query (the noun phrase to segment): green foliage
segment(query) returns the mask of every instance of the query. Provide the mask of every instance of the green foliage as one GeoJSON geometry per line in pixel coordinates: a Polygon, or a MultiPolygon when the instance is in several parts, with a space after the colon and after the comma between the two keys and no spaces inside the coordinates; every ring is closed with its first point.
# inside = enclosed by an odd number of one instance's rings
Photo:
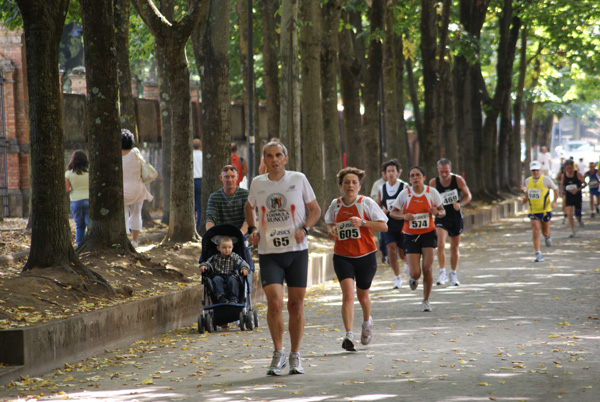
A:
{"type": "Polygon", "coordinates": [[[22,27],[22,20],[20,12],[15,0],[4,0],[0,2],[0,19],[1,23],[11,30],[22,27]]]}

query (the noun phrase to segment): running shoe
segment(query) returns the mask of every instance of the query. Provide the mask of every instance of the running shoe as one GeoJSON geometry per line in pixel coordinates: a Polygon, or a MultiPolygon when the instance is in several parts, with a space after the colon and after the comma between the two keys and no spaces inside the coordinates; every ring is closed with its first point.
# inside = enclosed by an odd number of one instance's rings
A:
{"type": "Polygon", "coordinates": [[[404,274],[407,276],[409,276],[410,268],[409,270],[409,266],[405,261],[404,266],[404,274]]]}
{"type": "Polygon", "coordinates": [[[432,309],[428,300],[422,302],[422,311],[425,312],[431,312],[432,310],[432,309]]]}
{"type": "Polygon", "coordinates": [[[591,214],[591,218],[594,218],[595,217],[595,213],[593,211],[591,214]]]}
{"type": "Polygon", "coordinates": [[[563,220],[562,222],[563,226],[565,223],[566,225],[567,219],[566,215],[564,218],[563,216],[563,220]]]}
{"type": "Polygon", "coordinates": [[[546,236],[548,237],[545,237],[545,243],[547,247],[551,247],[552,245],[552,241],[550,236],[546,236]]]}
{"type": "Polygon", "coordinates": [[[459,280],[458,279],[457,274],[455,271],[451,271],[449,275],[450,282],[451,286],[459,286],[460,284],[459,280]]]}
{"type": "Polygon", "coordinates": [[[580,218],[579,223],[580,228],[583,228],[584,227],[584,223],[582,219],[583,218],[580,218]]]}
{"type": "Polygon", "coordinates": [[[445,270],[441,271],[440,271],[438,279],[436,283],[438,286],[446,284],[448,281],[448,277],[445,270]]]}
{"type": "Polygon", "coordinates": [[[132,246],[136,249],[139,247],[139,242],[135,241],[131,241],[132,246]]]}
{"type": "Polygon", "coordinates": [[[300,356],[298,352],[294,353],[295,352],[291,352],[289,356],[290,367],[289,370],[289,374],[304,374],[304,370],[301,364],[301,360],[300,356]]]}
{"type": "Polygon", "coordinates": [[[371,341],[373,337],[372,322],[372,317],[370,317],[368,322],[363,322],[362,326],[361,337],[361,343],[364,345],[368,345],[371,341]]]}
{"type": "Polygon", "coordinates": [[[409,285],[411,290],[416,290],[418,286],[418,281],[410,277],[409,278],[409,285]]]}
{"type": "Polygon", "coordinates": [[[572,238],[576,237],[576,233],[575,231],[571,231],[573,232],[568,236],[571,238],[572,238]]]}
{"type": "Polygon", "coordinates": [[[285,355],[282,351],[274,351],[272,361],[270,366],[267,372],[267,375],[280,376],[282,371],[282,369],[286,367],[287,363],[285,355]]]}
{"type": "Polygon", "coordinates": [[[537,262],[542,262],[543,260],[543,255],[540,253],[536,253],[536,257],[534,261],[537,262]]]}
{"type": "Polygon", "coordinates": [[[596,209],[596,213],[600,213],[600,206],[597,205],[595,211],[596,209]]]}
{"type": "Polygon", "coordinates": [[[346,350],[347,351],[356,351],[355,344],[354,336],[352,332],[347,332],[346,335],[343,340],[342,344],[342,348],[346,350]]]}
{"type": "Polygon", "coordinates": [[[402,279],[399,277],[395,279],[393,289],[400,289],[402,286],[402,279]]]}

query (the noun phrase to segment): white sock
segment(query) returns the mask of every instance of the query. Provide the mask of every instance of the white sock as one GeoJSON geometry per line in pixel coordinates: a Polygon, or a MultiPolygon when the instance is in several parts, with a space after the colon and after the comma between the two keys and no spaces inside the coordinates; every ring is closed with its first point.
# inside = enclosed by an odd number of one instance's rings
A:
{"type": "Polygon", "coordinates": [[[440,268],[440,273],[445,273],[445,268],[440,268]]]}
{"type": "Polygon", "coordinates": [[[396,277],[395,275],[395,279],[401,279],[401,275],[397,275],[396,277]]]}

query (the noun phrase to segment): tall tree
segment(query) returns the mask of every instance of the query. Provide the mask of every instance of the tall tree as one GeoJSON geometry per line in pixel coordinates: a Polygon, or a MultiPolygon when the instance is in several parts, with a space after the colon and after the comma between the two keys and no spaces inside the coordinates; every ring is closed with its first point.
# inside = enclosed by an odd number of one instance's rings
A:
{"type": "Polygon", "coordinates": [[[372,0],[369,14],[370,30],[369,35],[367,65],[365,77],[365,84],[363,90],[363,99],[365,111],[363,119],[363,125],[364,145],[366,150],[365,161],[365,187],[370,189],[374,182],[380,177],[380,154],[379,109],[379,95],[380,81],[382,72],[383,50],[382,40],[384,33],[384,27],[385,11],[384,0],[372,0]]]}
{"type": "Polygon", "coordinates": [[[207,14],[193,31],[192,38],[195,59],[201,78],[200,82],[202,97],[201,108],[202,124],[203,160],[203,174],[202,211],[206,211],[207,202],[211,191],[206,190],[222,187],[218,177],[222,167],[230,163],[231,157],[230,149],[231,139],[231,130],[230,126],[231,112],[229,89],[229,60],[227,56],[229,41],[229,23],[230,9],[229,2],[223,2],[219,0],[210,0],[209,9],[207,14]]]}
{"type": "Polygon", "coordinates": [[[398,108],[397,77],[396,63],[398,59],[396,54],[398,37],[395,27],[394,2],[391,1],[386,3],[385,26],[385,34],[383,60],[383,87],[385,134],[385,147],[383,154],[385,159],[394,158],[402,159],[403,157],[399,153],[401,138],[400,139],[398,120],[400,116],[397,114],[398,108]]]}
{"type": "Polygon", "coordinates": [[[302,20],[300,38],[302,60],[301,67],[302,100],[301,105],[302,109],[302,122],[301,126],[302,136],[302,170],[306,175],[312,186],[318,200],[324,200],[323,168],[323,121],[321,97],[320,44],[321,8],[318,2],[310,0],[301,0],[300,7],[302,20]]]}
{"type": "Polygon", "coordinates": [[[342,16],[343,26],[339,36],[340,88],[344,109],[343,108],[344,149],[346,156],[347,165],[361,168],[365,168],[365,150],[362,132],[362,124],[360,91],[364,73],[364,47],[359,36],[361,32],[361,17],[358,11],[342,9],[342,16]]]}
{"type": "Polygon", "coordinates": [[[264,71],[263,78],[266,99],[267,119],[267,138],[279,137],[280,107],[279,73],[278,60],[278,53],[279,37],[277,33],[277,19],[276,15],[278,8],[278,0],[259,0],[262,18],[262,50],[264,71]]]}
{"type": "Polygon", "coordinates": [[[297,0],[291,0],[282,2],[281,21],[280,53],[281,63],[281,90],[279,139],[287,146],[289,156],[289,167],[293,170],[301,170],[300,112],[300,96],[298,50],[298,5],[297,0]]]}
{"type": "Polygon", "coordinates": [[[119,94],[121,123],[122,127],[128,129],[137,137],[137,126],[135,110],[135,104],[133,99],[132,86],[132,79],[129,58],[129,30],[130,0],[114,0],[114,26],[116,46],[116,53],[118,69],[119,85],[119,94]]]}
{"type": "MultiPolygon", "coordinates": [[[[325,203],[334,198],[339,194],[337,183],[336,174],[342,167],[342,161],[341,140],[339,126],[338,97],[337,87],[338,57],[338,33],[342,0],[329,0],[323,4],[322,15],[321,42],[321,89],[323,124],[323,134],[325,158],[324,197],[325,203]]],[[[327,205],[321,207],[326,210],[327,205]]]]}
{"type": "Polygon", "coordinates": [[[87,115],[88,141],[90,160],[90,196],[89,229],[78,251],[85,251],[99,249],[110,249],[117,244],[123,249],[135,252],[128,239],[125,227],[123,188],[123,176],[121,152],[121,127],[118,107],[119,91],[117,72],[116,42],[115,42],[113,4],[112,0],[81,0],[84,35],[87,98],[87,115]]]}
{"type": "Polygon", "coordinates": [[[194,217],[192,140],[190,122],[190,77],[185,48],[186,43],[193,29],[201,18],[203,12],[208,12],[208,0],[192,0],[186,13],[180,20],[170,21],[162,15],[152,0],[133,0],[134,6],[150,30],[163,51],[167,62],[164,79],[168,82],[168,93],[161,93],[161,98],[165,97],[171,104],[171,125],[172,133],[171,156],[171,178],[169,224],[169,230],[163,242],[167,243],[192,241],[196,238],[195,222],[194,217]]]}

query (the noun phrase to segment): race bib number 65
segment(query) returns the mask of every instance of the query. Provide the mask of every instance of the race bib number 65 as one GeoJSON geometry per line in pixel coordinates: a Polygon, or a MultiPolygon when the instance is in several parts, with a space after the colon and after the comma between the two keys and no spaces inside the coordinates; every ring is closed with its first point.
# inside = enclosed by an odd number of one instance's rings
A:
{"type": "Polygon", "coordinates": [[[266,242],[266,246],[268,251],[274,251],[289,246],[294,246],[297,244],[294,236],[295,232],[294,227],[286,227],[284,228],[278,228],[268,229],[266,234],[267,236],[266,242]]]}
{"type": "Polygon", "coordinates": [[[419,214],[414,214],[414,220],[410,221],[410,228],[415,229],[424,229],[429,227],[429,213],[421,213],[419,214]]]}
{"type": "Polygon", "coordinates": [[[336,223],[338,238],[340,240],[357,239],[361,238],[360,228],[356,227],[353,227],[350,220],[345,221],[336,223]]]}

